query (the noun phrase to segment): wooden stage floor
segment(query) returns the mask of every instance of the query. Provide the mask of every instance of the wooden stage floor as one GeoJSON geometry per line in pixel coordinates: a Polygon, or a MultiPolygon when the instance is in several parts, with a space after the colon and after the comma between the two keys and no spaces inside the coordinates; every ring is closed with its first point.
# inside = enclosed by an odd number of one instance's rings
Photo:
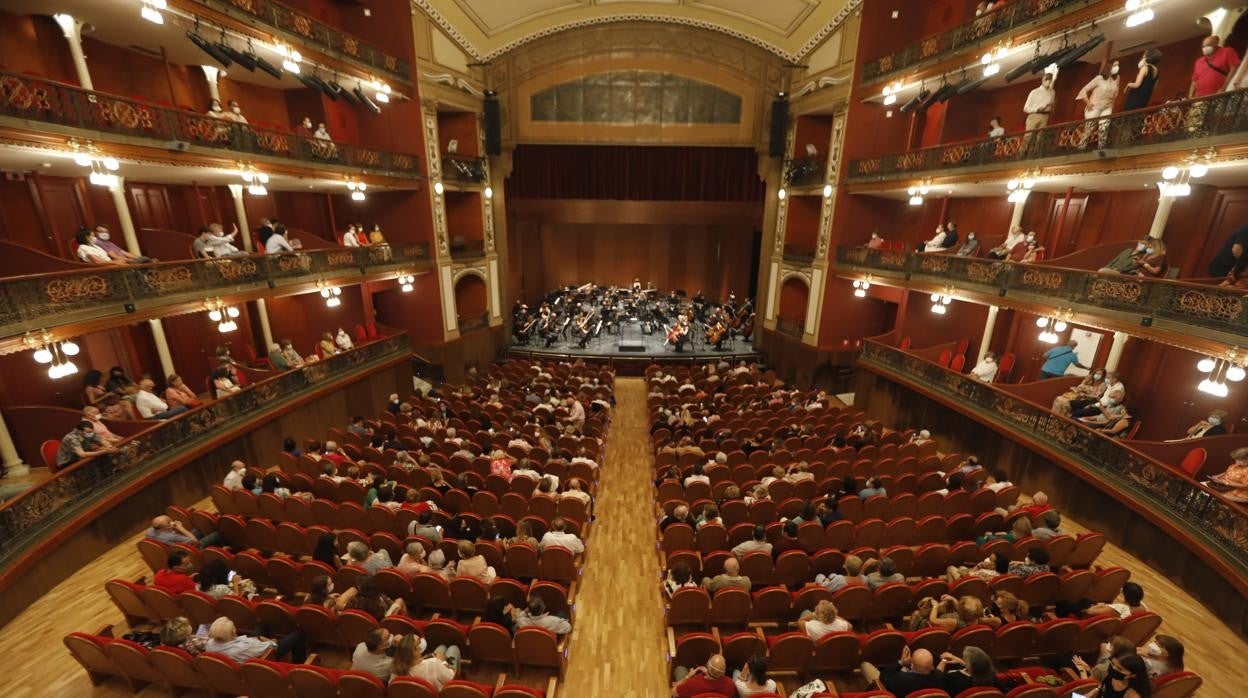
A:
{"type": "MultiPolygon", "coordinates": [[[[660,698],[667,695],[663,607],[659,592],[653,496],[643,380],[619,377],[616,388],[618,405],[611,429],[588,561],[582,576],[567,675],[557,694],[562,697],[660,698]]],[[[109,698],[132,694],[118,681],[94,688],[61,643],[62,637],[73,630],[91,631],[108,623],[123,628],[123,619],[102,587],[112,577],[135,578],[149,573],[135,549],[137,536],[83,568],[78,575],[58,585],[0,631],[0,656],[6,669],[0,677],[0,694],[8,698],[109,698]]],[[[1146,591],[1145,603],[1164,617],[1162,632],[1178,636],[1187,646],[1188,667],[1206,679],[1199,696],[1220,698],[1246,695],[1243,686],[1248,645],[1215,616],[1169,580],[1112,545],[1101,554],[1102,564],[1126,566],[1146,591]]],[[[138,694],[145,698],[169,695],[151,686],[138,694]]]]}

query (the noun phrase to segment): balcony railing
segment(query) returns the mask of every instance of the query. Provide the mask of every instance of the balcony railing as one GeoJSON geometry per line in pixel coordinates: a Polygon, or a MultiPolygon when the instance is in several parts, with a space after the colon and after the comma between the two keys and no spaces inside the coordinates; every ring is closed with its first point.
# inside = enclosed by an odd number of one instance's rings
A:
{"type": "Polygon", "coordinates": [[[466,241],[451,242],[449,249],[453,260],[466,260],[477,259],[485,256],[484,240],[466,240],[466,241]]]}
{"type": "Polygon", "coordinates": [[[229,397],[211,402],[175,418],[160,422],[119,444],[117,453],[82,460],[58,472],[49,480],[4,503],[0,508],[0,569],[6,566],[29,544],[49,534],[56,526],[84,512],[99,500],[152,473],[161,464],[194,447],[207,443],[265,411],[274,411],[322,386],[342,379],[345,374],[356,374],[412,351],[406,337],[399,335],[360,345],[354,349],[256,383],[229,397]]]}
{"type": "Polygon", "coordinates": [[[809,265],[814,261],[816,250],[810,247],[785,243],[783,251],[783,259],[789,261],[804,265],[809,265]]]}
{"type": "Polygon", "coordinates": [[[320,166],[335,165],[398,177],[418,177],[421,173],[421,161],[417,155],[379,151],[344,143],[313,138],[207,116],[200,113],[128,99],[29,76],[0,72],[0,115],[98,132],[154,140],[161,149],[168,149],[179,144],[271,157],[320,166]]]}
{"type": "Polygon", "coordinates": [[[489,317],[488,312],[467,316],[463,316],[458,318],[457,322],[460,334],[465,334],[488,327],[489,323],[489,317]]]}
{"type": "Polygon", "coordinates": [[[870,81],[929,59],[943,56],[990,40],[1015,30],[1021,25],[1060,14],[1069,8],[1088,5],[1091,0],[1014,0],[1001,9],[976,18],[939,34],[929,36],[901,50],[866,63],[863,67],[862,81],[870,81]]]}
{"type": "Polygon", "coordinates": [[[782,318],[778,318],[776,324],[776,332],[799,339],[803,337],[804,331],[804,321],[795,321],[782,318]]]}
{"type": "Polygon", "coordinates": [[[22,332],[177,304],[196,299],[304,283],[409,269],[430,260],[427,244],[404,244],[391,246],[315,250],[301,253],[168,262],[134,266],[112,266],[0,279],[0,337],[12,337],[22,332]]]}
{"type": "Polygon", "coordinates": [[[194,0],[205,7],[224,12],[241,12],[262,23],[286,33],[296,36],[320,49],[336,53],[343,57],[357,61],[405,82],[410,82],[412,77],[409,61],[385,53],[354,36],[329,26],[308,15],[273,0],[194,0]]]}
{"type": "Polygon", "coordinates": [[[447,153],[443,155],[443,174],[447,179],[467,183],[482,183],[486,181],[485,158],[467,156],[447,153]]]}
{"type": "Polygon", "coordinates": [[[1039,439],[1085,470],[1113,484],[1123,497],[1132,497],[1162,517],[1169,519],[1193,539],[1202,543],[1216,556],[1233,564],[1241,575],[1248,576],[1248,538],[1241,532],[1248,529],[1248,511],[1174,469],[1131,448],[1130,443],[1113,439],[1039,405],[1019,398],[991,385],[874,340],[866,340],[863,346],[859,362],[885,371],[898,380],[913,382],[965,408],[983,422],[1000,424],[1039,439]]]}
{"type": "Polygon", "coordinates": [[[801,187],[821,185],[824,183],[827,164],[826,158],[818,156],[785,160],[784,179],[786,185],[794,187],[801,187]]]}
{"type": "Polygon", "coordinates": [[[1248,132],[1248,90],[1239,90],[1196,99],[1172,102],[1145,109],[1117,114],[1105,118],[1081,120],[995,138],[962,142],[852,161],[848,171],[848,180],[858,182],[891,179],[938,171],[998,165],[1017,166],[1045,158],[1072,157],[1093,160],[1105,157],[1099,151],[1120,155],[1132,150],[1181,142],[1183,147],[1196,147],[1202,139],[1248,132]]]}
{"type": "Polygon", "coordinates": [[[1137,322],[1140,317],[1165,320],[1190,328],[1203,328],[1235,338],[1248,337],[1248,293],[1234,288],[1031,264],[1020,264],[944,254],[927,254],[873,250],[862,247],[838,247],[837,265],[892,273],[907,278],[919,278],[1002,297],[1012,294],[1022,294],[1045,299],[1051,302],[1100,310],[1128,312],[1137,322]]]}

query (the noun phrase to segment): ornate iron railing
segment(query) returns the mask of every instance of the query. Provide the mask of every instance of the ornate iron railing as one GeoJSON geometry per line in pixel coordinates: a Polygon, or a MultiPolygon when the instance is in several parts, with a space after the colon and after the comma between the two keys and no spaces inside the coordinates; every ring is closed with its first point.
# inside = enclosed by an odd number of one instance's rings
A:
{"type": "Polygon", "coordinates": [[[1015,165],[1040,159],[1058,157],[1103,158],[1102,151],[1117,155],[1133,149],[1181,142],[1186,147],[1199,145],[1200,140],[1248,132],[1248,91],[1240,90],[1189,100],[1177,101],[1102,118],[1075,121],[995,138],[955,143],[851,161],[847,176],[849,181],[872,181],[898,178],[936,171],[999,165],[1015,165]]]}
{"type": "Polygon", "coordinates": [[[1048,298],[1054,302],[1111,311],[1126,311],[1142,317],[1158,318],[1241,337],[1248,337],[1248,292],[1233,288],[1032,264],[1020,264],[944,254],[928,254],[872,250],[860,247],[837,247],[837,261],[839,265],[893,273],[909,278],[919,277],[964,288],[977,288],[986,294],[1005,296],[1010,293],[1021,293],[1048,298]]]}
{"type": "Polygon", "coordinates": [[[1089,4],[1093,0],[1014,0],[998,10],[979,17],[941,33],[929,36],[903,49],[868,62],[863,66],[862,81],[868,82],[926,60],[944,56],[971,46],[975,46],[1015,30],[1021,25],[1060,14],[1070,8],[1089,4]]]}
{"type": "Polygon", "coordinates": [[[808,265],[813,262],[817,251],[812,247],[803,246],[786,243],[783,250],[783,259],[789,261],[804,265],[808,265]]]}
{"type": "Polygon", "coordinates": [[[442,156],[443,164],[443,174],[447,179],[469,183],[484,183],[487,177],[485,163],[485,158],[467,156],[447,153],[442,156]]]}
{"type": "Polygon", "coordinates": [[[1034,436],[1062,454],[1071,462],[1113,484],[1122,496],[1132,497],[1172,522],[1221,558],[1233,563],[1240,573],[1248,577],[1248,514],[1241,507],[1169,466],[1146,456],[1130,447],[1128,443],[1113,439],[1038,405],[1011,395],[994,386],[873,340],[866,340],[858,361],[890,374],[895,379],[920,384],[926,389],[963,406],[981,422],[998,424],[1034,436]]]}
{"type": "Polygon", "coordinates": [[[812,157],[798,158],[786,160],[784,166],[784,181],[787,186],[802,187],[820,185],[824,183],[827,165],[826,157],[814,156],[812,157]]]}
{"type": "Polygon", "coordinates": [[[356,37],[329,26],[312,17],[272,0],[194,0],[205,7],[228,12],[240,12],[271,27],[298,37],[320,49],[334,52],[343,57],[357,61],[405,82],[410,82],[412,78],[409,61],[388,54],[356,37]]]}
{"type": "Polygon", "coordinates": [[[128,99],[30,76],[0,72],[0,115],[8,116],[92,131],[159,141],[159,147],[166,148],[175,143],[290,160],[305,164],[342,166],[397,177],[420,177],[423,165],[418,155],[381,151],[339,142],[323,140],[226,120],[195,112],[128,99]]]}
{"type": "Polygon", "coordinates": [[[781,334],[801,339],[804,333],[804,321],[795,321],[782,318],[777,318],[776,325],[776,331],[781,334]]]}
{"type": "Polygon", "coordinates": [[[265,255],[160,263],[137,266],[109,266],[0,279],[0,337],[10,337],[27,331],[113,315],[123,315],[136,309],[173,305],[200,298],[318,280],[344,279],[366,274],[409,269],[429,261],[427,244],[403,244],[390,246],[314,250],[295,254],[265,255]]]}
{"type": "Polygon", "coordinates": [[[452,242],[449,248],[452,259],[460,261],[476,259],[486,256],[485,248],[483,240],[466,240],[468,241],[452,242]]]}
{"type": "Polygon", "coordinates": [[[217,400],[172,419],[161,422],[121,443],[116,453],[82,460],[58,472],[49,480],[0,505],[0,569],[10,563],[17,554],[60,524],[80,514],[99,500],[142,478],[181,454],[241,426],[262,412],[274,412],[315,389],[350,378],[411,351],[406,335],[398,335],[358,346],[353,350],[281,374],[254,384],[227,398],[217,400]]]}

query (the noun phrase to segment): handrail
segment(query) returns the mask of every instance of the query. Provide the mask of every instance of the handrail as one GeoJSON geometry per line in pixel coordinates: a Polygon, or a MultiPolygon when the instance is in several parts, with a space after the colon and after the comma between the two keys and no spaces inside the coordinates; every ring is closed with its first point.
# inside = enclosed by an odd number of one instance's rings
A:
{"type": "Polygon", "coordinates": [[[819,185],[824,182],[827,165],[826,157],[816,155],[808,157],[787,159],[784,164],[784,183],[789,186],[799,187],[819,185]]]}
{"type": "Polygon", "coordinates": [[[485,247],[484,240],[478,239],[473,240],[465,240],[451,243],[449,249],[452,259],[459,261],[477,259],[485,256],[486,252],[485,247]]]}
{"type": "Polygon", "coordinates": [[[334,28],[312,17],[273,0],[193,0],[204,6],[224,12],[242,12],[269,26],[299,37],[321,48],[333,51],[382,71],[405,82],[411,82],[411,69],[408,61],[388,54],[369,44],[364,43],[357,37],[334,28]]]}
{"type": "Polygon", "coordinates": [[[1248,512],[1237,504],[1166,463],[1162,463],[1131,447],[1130,443],[1116,440],[1039,405],[1009,394],[998,387],[977,380],[873,339],[866,339],[858,362],[886,370],[904,380],[918,384],[946,399],[975,410],[980,421],[996,423],[1034,436],[1084,469],[1111,483],[1124,495],[1132,497],[1171,522],[1194,540],[1201,542],[1218,558],[1231,564],[1242,578],[1248,579],[1248,539],[1242,533],[1248,526],[1248,512]]]}
{"type": "Polygon", "coordinates": [[[953,170],[995,165],[1018,165],[1052,157],[1082,157],[1086,159],[1102,159],[1101,150],[1115,155],[1120,151],[1179,142],[1183,143],[1248,131],[1248,90],[1237,90],[1194,99],[1183,100],[1099,118],[1078,120],[998,137],[950,143],[899,153],[852,160],[847,173],[847,180],[853,182],[878,181],[940,170],[953,170]]]}
{"type": "Polygon", "coordinates": [[[468,183],[482,183],[486,181],[487,177],[485,162],[486,158],[447,153],[442,155],[443,167],[443,175],[448,179],[468,183]]]}
{"type": "Polygon", "coordinates": [[[150,307],[185,302],[187,296],[199,298],[324,279],[403,270],[429,261],[429,248],[426,242],[394,245],[314,250],[292,254],[257,255],[121,266],[110,265],[0,279],[0,338],[13,336],[27,330],[46,328],[150,307]]]}
{"type": "Polygon", "coordinates": [[[1003,296],[1011,292],[1042,296],[1053,301],[1093,307],[1100,310],[1125,311],[1144,317],[1157,318],[1240,337],[1248,337],[1248,292],[1235,288],[1035,264],[1023,264],[952,255],[886,251],[842,246],[836,252],[837,266],[848,266],[901,274],[907,278],[926,277],[933,281],[980,289],[986,294],[1003,296]]]}
{"type": "Polygon", "coordinates": [[[1010,32],[1021,25],[1056,14],[1076,5],[1086,5],[1090,0],[1013,0],[1004,7],[968,21],[943,32],[929,36],[899,51],[879,57],[864,64],[862,74],[862,81],[866,82],[903,69],[916,63],[972,46],[1010,32]]]}
{"type": "Polygon", "coordinates": [[[328,141],[210,116],[200,113],[116,96],[28,75],[0,72],[0,115],[8,116],[88,130],[160,141],[160,148],[169,148],[174,143],[273,157],[321,166],[336,165],[369,171],[390,176],[413,178],[421,176],[421,161],[418,155],[381,151],[336,141],[328,141]]]}
{"type": "Polygon", "coordinates": [[[229,397],[213,401],[171,419],[160,422],[121,442],[116,453],[83,459],[60,470],[48,480],[22,493],[0,505],[0,568],[7,566],[25,547],[57,525],[71,518],[121,485],[138,480],[154,468],[155,462],[207,442],[223,430],[256,416],[260,412],[339,378],[343,375],[410,351],[406,335],[398,335],[359,345],[354,349],[304,366],[251,385],[229,397]]]}

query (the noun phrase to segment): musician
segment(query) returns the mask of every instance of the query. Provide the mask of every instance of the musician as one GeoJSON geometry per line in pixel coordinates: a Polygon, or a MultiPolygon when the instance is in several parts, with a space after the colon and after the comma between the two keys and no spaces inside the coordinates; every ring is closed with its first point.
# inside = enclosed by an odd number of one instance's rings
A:
{"type": "Polygon", "coordinates": [[[638,294],[641,292],[642,288],[639,278],[635,278],[632,284],[632,290],[634,294],[638,294]]]}
{"type": "Polygon", "coordinates": [[[586,348],[586,346],[593,333],[592,320],[594,315],[589,311],[582,311],[576,322],[576,331],[580,338],[578,342],[578,347],[582,349],[586,348]]]}
{"type": "Polygon", "coordinates": [[[713,345],[714,349],[718,351],[723,349],[723,342],[729,337],[729,328],[726,319],[727,311],[724,309],[719,309],[713,313],[708,323],[706,334],[706,339],[709,344],[713,345]]]}

